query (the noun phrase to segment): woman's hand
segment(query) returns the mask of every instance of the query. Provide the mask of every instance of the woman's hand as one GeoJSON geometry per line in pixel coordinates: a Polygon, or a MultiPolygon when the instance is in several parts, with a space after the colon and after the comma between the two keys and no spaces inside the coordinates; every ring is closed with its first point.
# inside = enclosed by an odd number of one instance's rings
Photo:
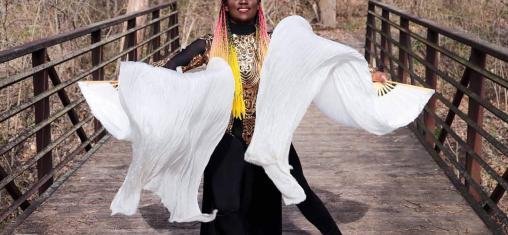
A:
{"type": "Polygon", "coordinates": [[[372,80],[373,82],[377,82],[384,83],[388,81],[388,77],[386,73],[384,72],[378,71],[374,71],[372,74],[372,80]]]}

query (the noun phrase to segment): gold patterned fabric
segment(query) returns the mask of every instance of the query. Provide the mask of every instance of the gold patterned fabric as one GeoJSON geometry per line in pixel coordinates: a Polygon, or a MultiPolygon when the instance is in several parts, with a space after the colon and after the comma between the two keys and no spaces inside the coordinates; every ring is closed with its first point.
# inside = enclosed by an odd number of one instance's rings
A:
{"type": "MultiPolygon", "coordinates": [[[[232,42],[237,52],[238,60],[243,88],[243,94],[246,107],[246,113],[245,117],[242,121],[243,130],[242,133],[242,139],[249,145],[254,130],[255,118],[255,108],[256,100],[260,77],[260,72],[258,53],[257,55],[258,45],[256,39],[256,33],[245,35],[232,34],[232,42]]],[[[192,59],[189,65],[196,67],[208,61],[208,55],[212,40],[213,40],[213,35],[205,35],[207,36],[201,37],[207,41],[207,49],[203,55],[198,55],[192,59]]],[[[232,114],[226,131],[231,134],[234,120],[232,114]]]]}
{"type": "Polygon", "coordinates": [[[254,130],[255,118],[255,107],[260,77],[259,64],[260,63],[257,52],[258,46],[256,39],[256,34],[253,33],[248,35],[240,35],[232,34],[232,42],[237,52],[238,60],[243,88],[243,94],[246,107],[246,113],[245,117],[242,121],[243,126],[242,139],[249,145],[254,130]]]}
{"type": "Polygon", "coordinates": [[[169,61],[171,57],[168,56],[168,57],[161,59],[161,60],[149,62],[149,64],[154,66],[157,67],[163,67],[167,62],[168,61],[169,61]]]}

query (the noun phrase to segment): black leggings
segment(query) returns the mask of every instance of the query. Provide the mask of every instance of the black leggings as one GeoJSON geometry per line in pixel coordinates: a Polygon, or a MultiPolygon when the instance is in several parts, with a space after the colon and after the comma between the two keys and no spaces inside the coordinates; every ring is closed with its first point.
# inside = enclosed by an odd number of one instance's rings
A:
{"type": "MultiPolygon", "coordinates": [[[[248,234],[278,235],[282,233],[282,207],[281,194],[264,172],[263,168],[244,161],[244,155],[247,145],[240,139],[230,134],[225,134],[215,150],[205,170],[203,190],[202,212],[209,213],[215,208],[219,211],[215,220],[211,222],[201,224],[201,235],[220,234],[233,234],[237,235],[248,234]]],[[[307,220],[319,229],[322,234],[336,235],[341,233],[338,227],[323,203],[312,190],[306,180],[296,151],[291,143],[289,155],[289,162],[292,167],[291,173],[304,190],[306,196],[306,200],[296,205],[307,220]]]]}
{"type": "Polygon", "coordinates": [[[293,168],[290,172],[292,175],[303,189],[306,195],[306,199],[302,202],[296,205],[306,219],[319,229],[322,234],[328,235],[332,235],[341,234],[339,229],[332,217],[320,199],[312,190],[306,180],[301,165],[299,158],[292,143],[290,147],[289,159],[289,163],[293,168]]]}

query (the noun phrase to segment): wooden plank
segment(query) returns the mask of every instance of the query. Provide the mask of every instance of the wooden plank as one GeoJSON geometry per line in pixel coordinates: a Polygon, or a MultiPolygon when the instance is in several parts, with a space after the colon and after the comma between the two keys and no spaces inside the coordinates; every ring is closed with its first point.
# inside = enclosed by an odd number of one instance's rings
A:
{"type": "MultiPolygon", "coordinates": [[[[376,136],[361,130],[342,127],[334,124],[319,113],[315,107],[311,107],[296,131],[293,142],[298,153],[307,179],[314,191],[323,201],[344,234],[411,234],[418,233],[489,234],[488,229],[450,183],[441,170],[418,142],[410,129],[402,128],[383,136],[376,136]]],[[[111,234],[133,233],[138,234],[198,234],[199,224],[190,223],[175,225],[167,222],[169,215],[156,196],[146,191],[143,192],[139,212],[132,216],[110,216],[109,206],[116,192],[122,183],[131,159],[131,148],[129,143],[112,139],[102,148],[43,205],[18,228],[17,233],[68,233],[76,231],[80,233],[111,234]]],[[[319,234],[318,230],[304,218],[295,205],[283,207],[283,222],[284,234],[319,234]]]]}

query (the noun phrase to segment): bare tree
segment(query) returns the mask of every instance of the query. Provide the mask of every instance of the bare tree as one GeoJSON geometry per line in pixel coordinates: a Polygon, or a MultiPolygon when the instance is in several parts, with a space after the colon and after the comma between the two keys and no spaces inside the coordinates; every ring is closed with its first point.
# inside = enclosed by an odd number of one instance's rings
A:
{"type": "MultiPolygon", "coordinates": [[[[149,7],[149,0],[129,0],[127,4],[127,9],[126,14],[142,10],[149,7]]],[[[145,24],[147,20],[146,15],[145,16],[137,17],[136,21],[136,25],[141,25],[145,24]]],[[[139,30],[137,33],[136,38],[136,45],[137,43],[138,42],[143,41],[144,36],[143,34],[143,30],[139,30]]],[[[141,52],[142,47],[137,49],[137,55],[141,55],[142,50],[141,52]]],[[[125,38],[121,38],[121,44],[119,45],[124,45],[125,48],[125,38]]],[[[127,25],[125,22],[124,30],[127,30],[127,25]]]]}
{"type": "Polygon", "coordinates": [[[336,26],[336,9],[337,7],[336,0],[320,0],[319,4],[321,19],[321,23],[326,27],[330,27],[335,28],[336,26]]]}

